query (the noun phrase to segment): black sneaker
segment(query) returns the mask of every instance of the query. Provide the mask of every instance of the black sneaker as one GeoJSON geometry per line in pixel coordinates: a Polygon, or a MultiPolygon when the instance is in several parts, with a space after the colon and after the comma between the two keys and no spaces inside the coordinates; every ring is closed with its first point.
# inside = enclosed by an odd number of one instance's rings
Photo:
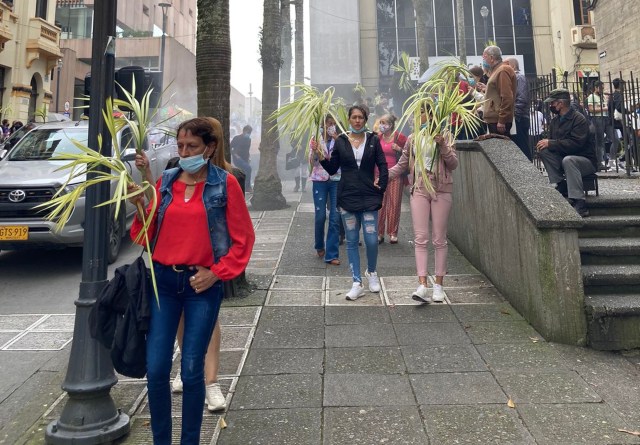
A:
{"type": "Polygon", "coordinates": [[[586,204],[586,201],[583,199],[575,199],[572,204],[577,213],[582,217],[586,217],[590,216],[590,214],[586,204]]]}

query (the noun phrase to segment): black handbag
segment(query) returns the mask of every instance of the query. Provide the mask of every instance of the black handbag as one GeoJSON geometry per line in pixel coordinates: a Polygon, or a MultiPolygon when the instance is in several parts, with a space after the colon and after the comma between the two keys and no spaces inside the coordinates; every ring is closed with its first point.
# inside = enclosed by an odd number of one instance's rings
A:
{"type": "Polygon", "coordinates": [[[295,150],[292,150],[292,151],[286,154],[285,170],[291,170],[299,167],[300,165],[300,161],[295,150]]]}

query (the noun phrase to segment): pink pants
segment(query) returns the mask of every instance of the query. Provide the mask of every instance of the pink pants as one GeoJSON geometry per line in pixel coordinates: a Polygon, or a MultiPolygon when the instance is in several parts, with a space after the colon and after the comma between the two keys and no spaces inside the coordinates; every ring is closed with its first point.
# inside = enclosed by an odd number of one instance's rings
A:
{"type": "Polygon", "coordinates": [[[389,236],[397,236],[398,231],[401,207],[403,183],[404,183],[404,177],[397,177],[391,180],[390,179],[384,194],[382,206],[378,213],[378,236],[383,237],[385,233],[385,227],[389,236]]]}
{"type": "Polygon", "coordinates": [[[416,188],[410,200],[411,212],[414,234],[416,267],[418,276],[428,276],[428,257],[427,244],[429,240],[429,222],[432,221],[432,241],[435,251],[435,276],[445,276],[447,271],[447,256],[448,252],[447,233],[448,218],[452,204],[452,193],[437,193],[436,197],[432,198],[419,188],[416,188]]]}

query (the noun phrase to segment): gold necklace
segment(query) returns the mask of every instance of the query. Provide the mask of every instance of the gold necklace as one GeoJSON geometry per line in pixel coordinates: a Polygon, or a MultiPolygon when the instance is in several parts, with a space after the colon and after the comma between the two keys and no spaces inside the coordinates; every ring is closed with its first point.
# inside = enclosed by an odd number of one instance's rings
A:
{"type": "MultiPolygon", "coordinates": [[[[188,186],[194,186],[198,184],[196,183],[202,182],[200,181],[204,180],[204,176],[199,178],[197,177],[191,177],[190,173],[189,175],[194,182],[191,184],[185,182],[185,185],[188,186]]],[[[197,174],[200,175],[200,172],[197,174]]]]}

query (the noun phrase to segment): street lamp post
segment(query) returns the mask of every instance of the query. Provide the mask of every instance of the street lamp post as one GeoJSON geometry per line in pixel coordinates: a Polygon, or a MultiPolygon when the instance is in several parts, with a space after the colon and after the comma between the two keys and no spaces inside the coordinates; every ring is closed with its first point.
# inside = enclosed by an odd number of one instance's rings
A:
{"type": "Polygon", "coordinates": [[[56,95],[55,108],[55,112],[58,113],[60,112],[59,106],[60,90],[60,76],[63,63],[62,59],[59,59],[58,61],[56,75],[56,95]]]}
{"type": "Polygon", "coordinates": [[[166,34],[167,17],[168,9],[172,6],[171,3],[162,2],[157,5],[162,9],[163,20],[162,23],[161,50],[160,55],[160,69],[161,73],[160,78],[160,83],[159,88],[161,94],[164,88],[163,84],[164,76],[165,54],[166,34]]]}
{"type": "Polygon", "coordinates": [[[484,23],[484,41],[485,45],[487,44],[488,40],[488,29],[487,20],[489,12],[489,10],[486,6],[482,6],[480,10],[480,13],[483,19],[484,23]]]}
{"type": "Polygon", "coordinates": [[[249,87],[249,93],[248,91],[249,99],[249,120],[251,123],[252,115],[252,97],[253,93],[252,90],[252,86],[250,82],[249,87]]]}
{"type": "MultiPolygon", "coordinates": [[[[107,221],[111,218],[109,206],[96,206],[109,199],[109,182],[102,182],[88,188],[85,200],[85,225],[81,282],[76,306],[73,339],[66,375],[61,388],[68,393],[68,399],[59,418],[48,425],[45,434],[46,444],[79,445],[89,445],[111,443],[127,434],[130,429],[129,417],[117,409],[109,391],[117,381],[108,350],[89,335],[89,312],[107,282],[107,221]]],[[[113,96],[114,79],[117,0],[101,0],[94,5],[96,19],[93,24],[92,57],[91,71],[92,75],[92,87],[89,114],[88,142],[90,147],[106,156],[111,155],[111,139],[102,119],[102,112],[107,98],[113,96]],[[98,144],[99,136],[102,136],[102,145],[98,144]]],[[[98,173],[90,173],[87,180],[97,177],[98,173]]]]}

